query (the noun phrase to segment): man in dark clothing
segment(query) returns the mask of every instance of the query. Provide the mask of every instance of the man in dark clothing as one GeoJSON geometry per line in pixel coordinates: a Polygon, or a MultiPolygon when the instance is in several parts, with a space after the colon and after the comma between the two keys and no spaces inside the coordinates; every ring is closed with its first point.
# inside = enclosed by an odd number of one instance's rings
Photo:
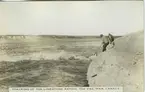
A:
{"type": "Polygon", "coordinates": [[[100,36],[102,39],[102,43],[103,47],[102,52],[106,51],[106,47],[108,46],[109,42],[109,38],[108,37],[103,35],[102,33],[100,36]]]}
{"type": "Polygon", "coordinates": [[[115,45],[114,40],[114,36],[113,35],[109,33],[108,36],[109,40],[109,44],[112,44],[114,46],[115,45]]]}

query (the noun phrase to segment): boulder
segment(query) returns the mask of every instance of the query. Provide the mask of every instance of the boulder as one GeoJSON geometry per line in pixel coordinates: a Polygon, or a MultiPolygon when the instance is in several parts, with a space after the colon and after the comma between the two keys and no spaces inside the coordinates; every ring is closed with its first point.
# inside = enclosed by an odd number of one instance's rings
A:
{"type": "Polygon", "coordinates": [[[144,32],[142,31],[134,33],[116,39],[115,41],[115,45],[112,49],[108,49],[107,51],[100,53],[97,57],[93,58],[92,62],[90,64],[88,69],[87,76],[88,83],[90,87],[107,86],[119,86],[123,87],[124,91],[122,92],[143,92],[143,77],[144,71],[143,73],[144,67],[143,69],[144,63],[144,32]]]}

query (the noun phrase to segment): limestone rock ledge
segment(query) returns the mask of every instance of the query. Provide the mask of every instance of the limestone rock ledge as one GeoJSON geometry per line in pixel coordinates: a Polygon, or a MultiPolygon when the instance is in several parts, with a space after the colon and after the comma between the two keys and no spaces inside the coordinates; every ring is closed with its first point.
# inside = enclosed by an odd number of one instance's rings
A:
{"type": "Polygon", "coordinates": [[[99,54],[99,55],[94,58],[93,59],[89,66],[87,74],[87,77],[88,83],[90,87],[107,86],[122,86],[124,90],[123,92],[143,92],[143,73],[144,67],[143,69],[144,63],[144,31],[140,31],[140,32],[133,33],[116,39],[115,42],[115,47],[99,54]]]}

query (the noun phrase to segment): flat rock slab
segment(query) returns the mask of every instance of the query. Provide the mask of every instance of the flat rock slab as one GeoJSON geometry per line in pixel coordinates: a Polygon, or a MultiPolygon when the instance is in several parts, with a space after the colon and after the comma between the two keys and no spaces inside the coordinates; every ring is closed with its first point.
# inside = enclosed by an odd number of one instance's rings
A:
{"type": "Polygon", "coordinates": [[[87,78],[88,80],[89,86],[93,87],[104,86],[121,86],[124,88],[124,92],[143,92],[143,74],[144,56],[144,41],[143,43],[144,38],[143,31],[140,32],[131,34],[130,34],[126,36],[119,38],[115,40],[115,47],[112,49],[107,50],[106,52],[100,53],[97,57],[93,58],[91,63],[89,66],[87,74],[87,78]]]}

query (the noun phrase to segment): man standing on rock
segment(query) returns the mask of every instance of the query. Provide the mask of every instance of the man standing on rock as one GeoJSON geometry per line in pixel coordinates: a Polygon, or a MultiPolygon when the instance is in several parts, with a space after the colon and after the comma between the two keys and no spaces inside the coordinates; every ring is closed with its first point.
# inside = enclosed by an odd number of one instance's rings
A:
{"type": "Polygon", "coordinates": [[[114,36],[113,35],[109,33],[108,36],[109,40],[109,44],[112,44],[114,46],[115,45],[114,40],[114,36]]]}
{"type": "Polygon", "coordinates": [[[108,37],[103,35],[102,33],[100,36],[102,40],[102,46],[103,44],[102,48],[102,52],[106,51],[106,47],[108,46],[109,42],[109,38],[108,37]]]}

